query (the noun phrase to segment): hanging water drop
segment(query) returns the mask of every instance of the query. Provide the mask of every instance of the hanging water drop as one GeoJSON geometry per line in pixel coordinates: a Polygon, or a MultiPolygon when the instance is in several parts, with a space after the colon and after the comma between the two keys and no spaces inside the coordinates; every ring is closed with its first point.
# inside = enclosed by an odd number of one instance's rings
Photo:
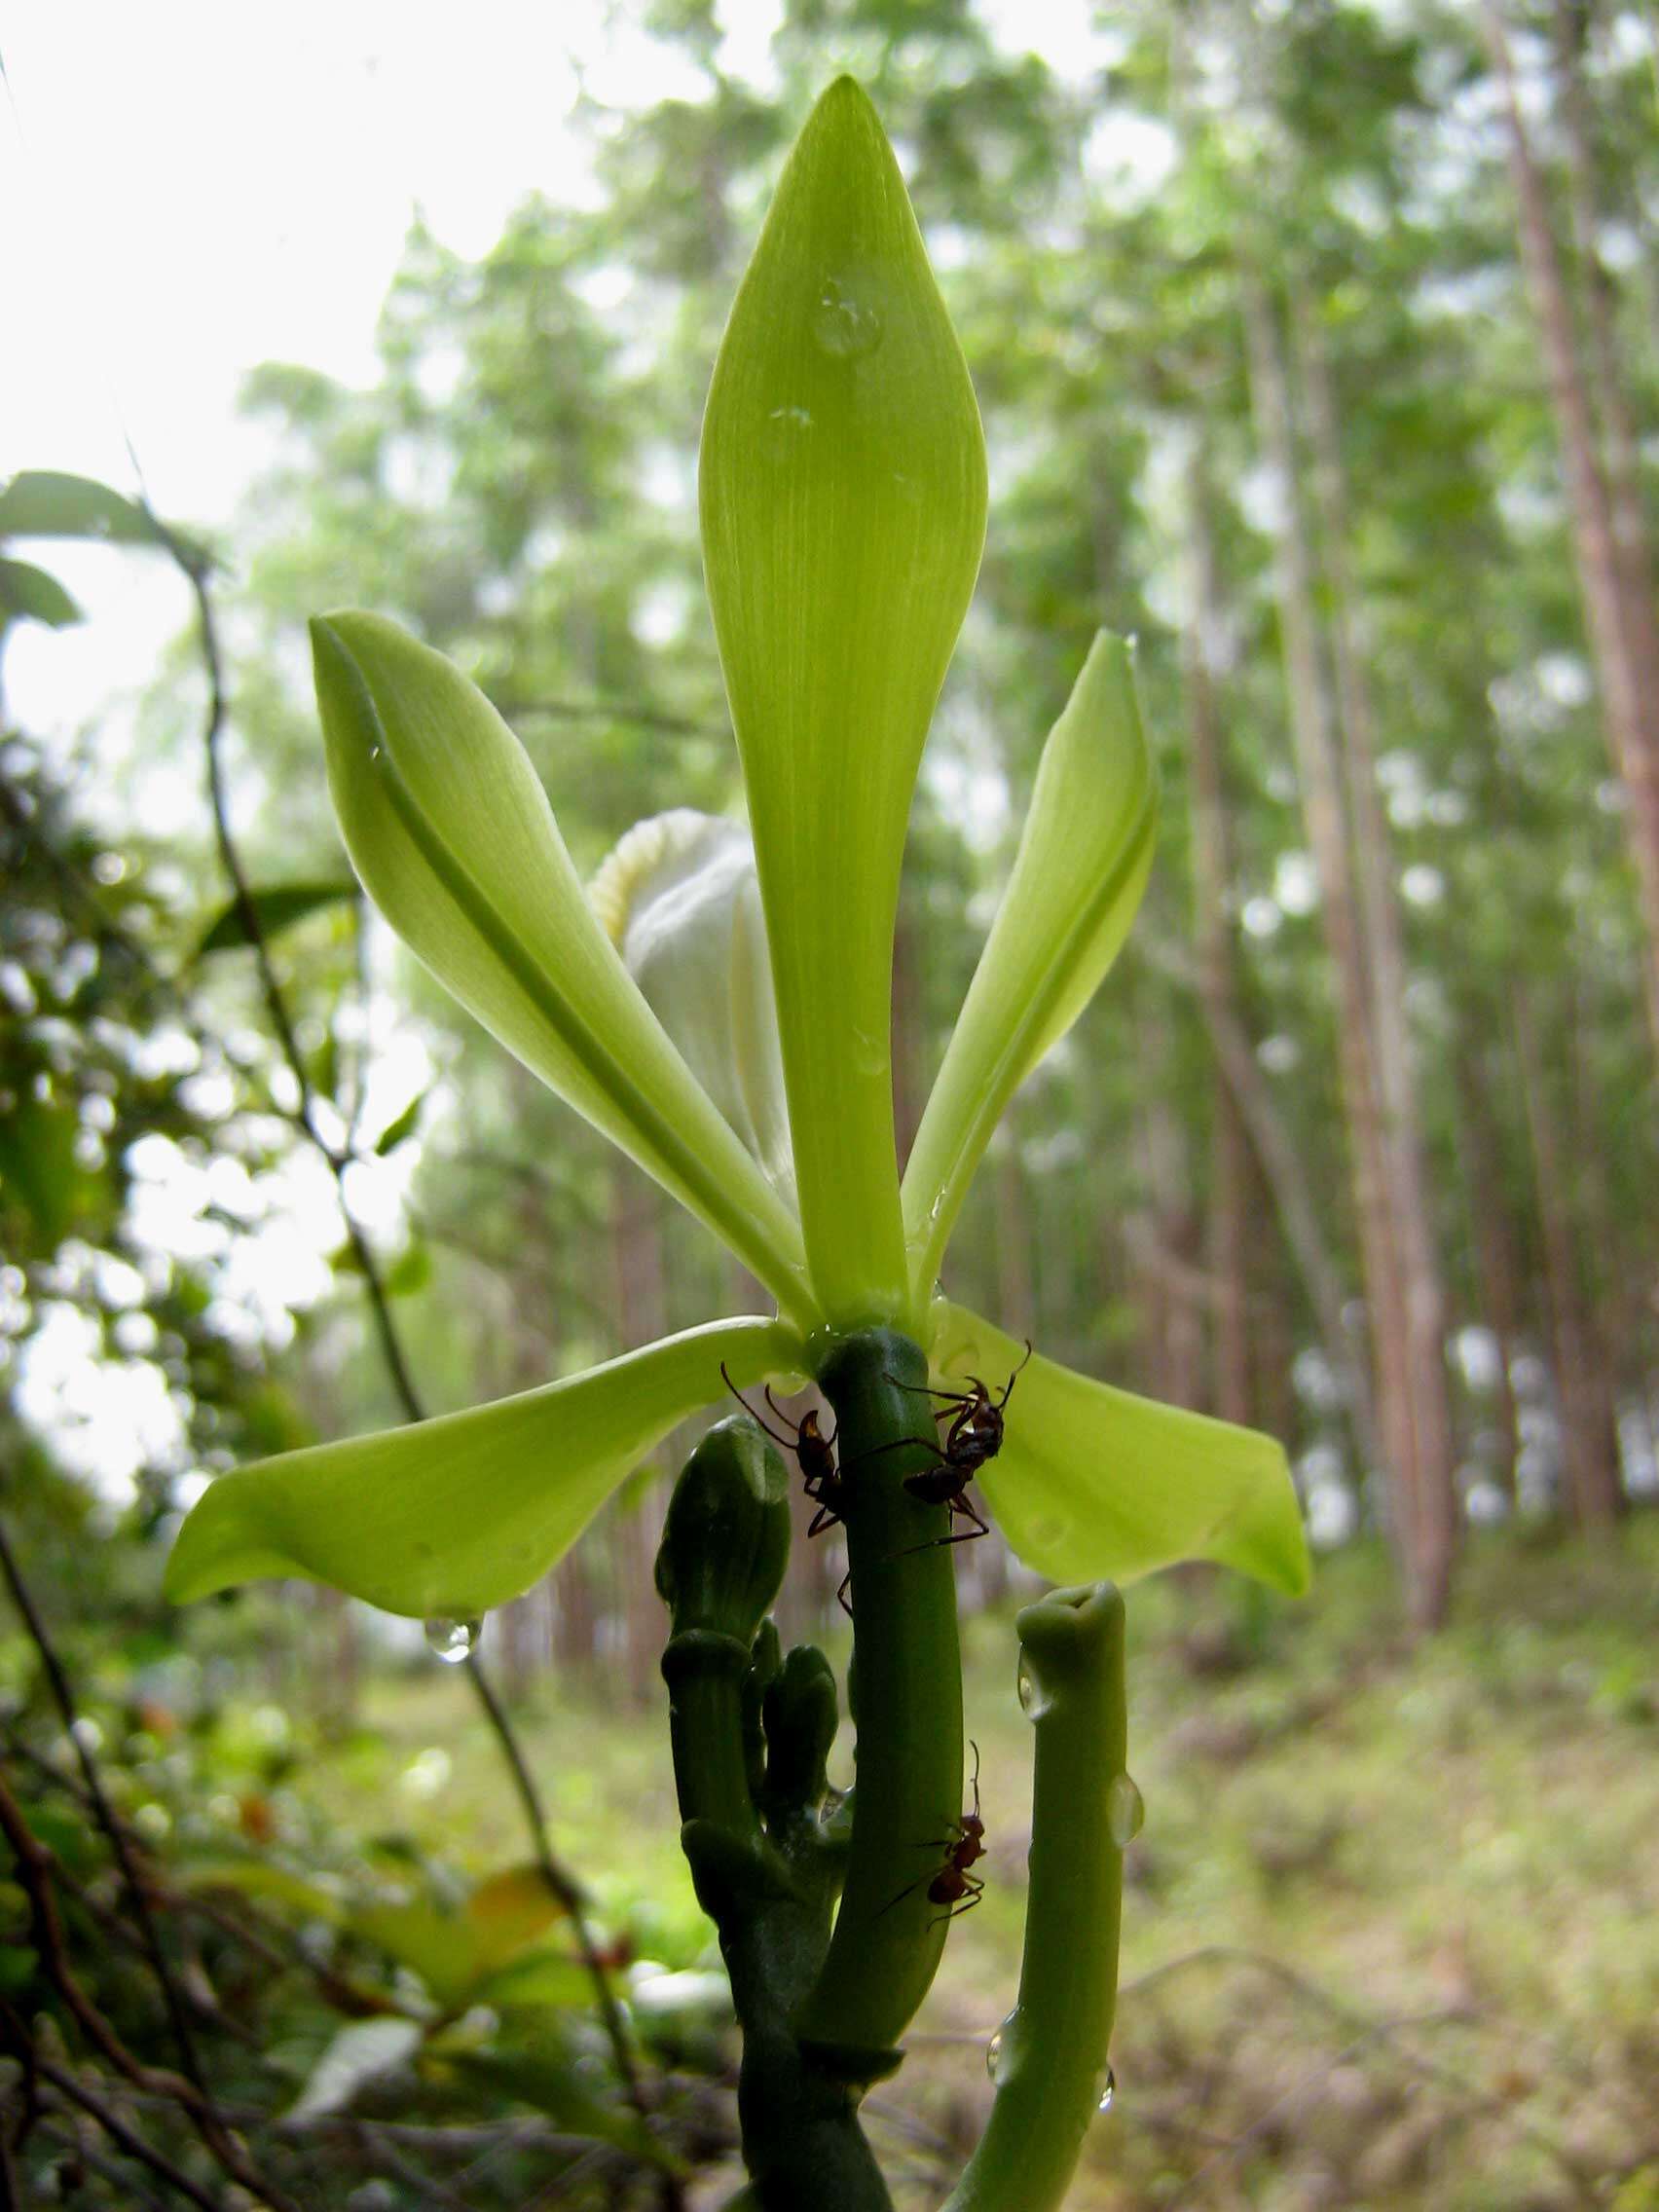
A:
{"type": "Polygon", "coordinates": [[[883,333],[881,319],[876,310],[858,301],[834,278],[826,278],[813,318],[813,337],[822,350],[838,359],[859,359],[870,353],[880,345],[883,333]]]}
{"type": "Polygon", "coordinates": [[[482,1621],[435,1616],[424,1623],[424,1636],[428,1647],[443,1663],[457,1665],[467,1660],[476,1648],[482,1633],[482,1621]]]}
{"type": "Polygon", "coordinates": [[[1112,1843],[1122,1852],[1138,1835],[1144,1824],[1145,1808],[1142,1794],[1131,1777],[1125,1772],[1118,1775],[1110,1785],[1107,1795],[1107,1825],[1112,1843]]]}
{"type": "Polygon", "coordinates": [[[1097,2102],[1097,2112],[1103,2116],[1113,2108],[1117,2088],[1115,2073],[1109,2064],[1106,2068],[1097,2102]]]}
{"type": "Polygon", "coordinates": [[[1027,1658],[1022,1655],[1019,1662],[1016,1686],[1019,1704],[1026,1715],[1034,1721],[1048,1711],[1051,1701],[1049,1694],[1031,1667],[1027,1658]]]}
{"type": "Polygon", "coordinates": [[[987,2076],[994,2082],[997,2080],[998,2068],[1003,2046],[1003,2035],[1000,2029],[992,2034],[985,2047],[985,2059],[987,2076]]]}

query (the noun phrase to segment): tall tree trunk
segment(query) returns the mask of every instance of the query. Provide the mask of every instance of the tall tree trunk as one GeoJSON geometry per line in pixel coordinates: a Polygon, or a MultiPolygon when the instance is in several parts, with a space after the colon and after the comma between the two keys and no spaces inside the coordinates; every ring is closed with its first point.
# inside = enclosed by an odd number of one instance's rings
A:
{"type": "Polygon", "coordinates": [[[1530,1138],[1542,1244],[1553,1356],[1564,1427],[1564,1455],[1569,1506],[1575,1519],[1586,1528],[1606,1528],[1619,1516],[1623,1502],[1616,1453],[1616,1434],[1605,1362],[1591,1326],[1583,1293],[1577,1235],[1559,1120],[1548,1087],[1531,1001],[1523,984],[1512,985],[1511,1004],[1522,1090],[1530,1138]]]}
{"type": "Polygon", "coordinates": [[[1607,488],[1624,629],[1649,711],[1659,699],[1659,616],[1655,612],[1654,564],[1642,498],[1639,435],[1620,357],[1614,283],[1601,255],[1602,197],[1591,102],[1583,66],[1583,44],[1588,32],[1589,10],[1568,0],[1554,0],[1553,17],[1559,116],[1564,128],[1569,185],[1569,206],[1588,341],[1591,381],[1603,430],[1602,455],[1607,488]]]}
{"type": "Polygon", "coordinates": [[[1348,1295],[1322,1226],[1319,1206],[1295,1139],[1284,1121],[1241,1021],[1230,1009],[1205,1008],[1212,1046],[1249,1138],[1259,1173],[1272,1198],[1278,1223],[1310,1305],[1328,1363],[1344,1384],[1357,1455],[1363,1470],[1376,1469],[1383,1463],[1383,1449],[1370,1382],[1344,1316],[1348,1295]]]}
{"type": "MultiPolygon", "coordinates": [[[[1510,168],[1515,191],[1520,247],[1537,318],[1571,514],[1576,566],[1613,760],[1627,792],[1629,831],[1640,890],[1645,943],[1644,979],[1650,1031],[1659,1051],[1659,639],[1650,587],[1640,606],[1630,585],[1606,472],[1602,463],[1587,381],[1579,350],[1567,282],[1551,224],[1547,197],[1522,116],[1508,43],[1495,0],[1484,0],[1482,19],[1503,100],[1510,168]]],[[[1638,510],[1636,545],[1644,549],[1638,510]]]]}
{"type": "Polygon", "coordinates": [[[1522,1273],[1515,1229],[1504,1196],[1501,1166],[1503,1148],[1484,1067],[1476,1051],[1466,1045],[1457,1057],[1462,1170],[1482,1315],[1496,1342],[1498,1364],[1493,1409],[1503,1458],[1500,1484],[1513,1503],[1516,1493],[1515,1472],[1520,1451],[1519,1421],[1510,1370],[1522,1331],[1522,1273]]]}
{"type": "Polygon", "coordinates": [[[1417,1462],[1455,1523],[1456,1449],[1445,1362],[1446,1295],[1431,1213],[1415,1068],[1407,1015],[1404,937],[1389,833],[1377,781],[1378,730],[1367,669],[1360,604],[1349,567],[1350,525],[1337,408],[1321,335],[1300,285],[1293,290],[1293,326],[1312,439],[1314,499],[1319,516],[1329,607],[1329,631],[1346,749],[1346,786],[1362,925],[1368,959],[1381,1143],[1387,1199],[1405,1314],[1413,1385],[1409,1408],[1417,1462]]]}
{"type": "Polygon", "coordinates": [[[1241,259],[1240,272],[1252,398],[1263,451],[1277,479],[1281,503],[1276,565],[1281,634],[1305,820],[1320,886],[1322,918],[1335,984],[1340,1059],[1377,1387],[1378,1418],[1390,1484],[1391,1521],[1412,1619],[1422,1628],[1439,1625],[1447,1610],[1456,1529],[1453,1467],[1431,1456],[1442,1422],[1418,1423],[1416,1405],[1445,1391],[1444,1367],[1419,1367],[1420,1333],[1412,1326],[1404,1269],[1396,1243],[1373,1020],[1373,993],[1345,812],[1335,705],[1320,653],[1313,563],[1302,503],[1289,382],[1273,310],[1258,275],[1241,259]]]}
{"type": "MultiPolygon", "coordinates": [[[[1199,428],[1190,464],[1188,511],[1192,603],[1185,656],[1196,934],[1201,997],[1207,1010],[1236,1014],[1238,998],[1235,951],[1228,900],[1234,869],[1226,810],[1222,740],[1215,702],[1221,630],[1217,574],[1210,516],[1209,459],[1204,431],[1199,428]]],[[[1252,1407],[1248,1312],[1248,1143],[1239,1110],[1219,1068],[1212,1086],[1209,1264],[1220,1293],[1214,1325],[1210,1402],[1220,1418],[1248,1423],[1252,1407]]]]}
{"type": "Polygon", "coordinates": [[[1151,1199],[1150,1219],[1124,1225],[1129,1249],[1136,1264],[1158,1395],[1179,1405],[1197,1409],[1203,1400],[1204,1337],[1203,1303],[1195,1293],[1194,1264],[1199,1234],[1185,1129],[1169,1104],[1172,1094],[1170,1027],[1161,989],[1155,1007],[1152,993],[1142,991],[1136,1025],[1146,1081],[1139,1120],[1143,1178],[1151,1199]]]}

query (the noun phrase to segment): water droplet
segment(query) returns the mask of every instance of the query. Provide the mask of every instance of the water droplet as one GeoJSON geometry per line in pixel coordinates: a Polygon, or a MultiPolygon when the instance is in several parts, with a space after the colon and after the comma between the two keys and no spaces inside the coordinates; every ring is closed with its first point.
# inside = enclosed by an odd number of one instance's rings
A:
{"type": "Polygon", "coordinates": [[[475,1649],[482,1632],[482,1621],[435,1616],[424,1623],[424,1637],[429,1649],[446,1664],[455,1665],[465,1661],[475,1649]]]}
{"type": "Polygon", "coordinates": [[[1113,2108],[1117,2087],[1115,2074],[1112,2068],[1108,2063],[1100,2087],[1097,2103],[1097,2112],[1102,2115],[1107,2114],[1113,2108]]]}
{"type": "Polygon", "coordinates": [[[813,337],[822,350],[838,359],[857,359],[868,355],[880,345],[883,333],[879,313],[871,307],[859,303],[836,279],[826,278],[813,319],[813,337]]]}
{"type": "Polygon", "coordinates": [[[1048,1712],[1051,1699],[1031,1669],[1028,1661],[1022,1656],[1019,1665],[1017,1679],[1017,1695],[1022,1711],[1034,1721],[1048,1712]]]}
{"type": "Polygon", "coordinates": [[[986,2046],[985,2058],[987,2075],[994,2083],[997,2078],[999,2063],[1003,2046],[1003,2035],[1000,2029],[991,2036],[986,2046]]]}
{"type": "Polygon", "coordinates": [[[1144,1799],[1132,1778],[1125,1772],[1117,1776],[1110,1785],[1107,1795],[1107,1818],[1109,1833],[1115,1846],[1122,1851],[1138,1835],[1144,1824],[1145,1812],[1144,1799]]]}

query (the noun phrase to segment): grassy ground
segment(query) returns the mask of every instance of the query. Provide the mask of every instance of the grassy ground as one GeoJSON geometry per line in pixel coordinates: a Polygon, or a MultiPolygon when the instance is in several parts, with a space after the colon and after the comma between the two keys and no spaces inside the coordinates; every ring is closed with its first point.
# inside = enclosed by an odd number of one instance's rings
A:
{"type": "MultiPolygon", "coordinates": [[[[1359,1549],[1325,1563],[1314,1599],[1293,1609],[1204,1574],[1167,1579],[1131,1597],[1131,1763],[1149,1805],[1145,1831],[1130,1851],[1113,2111],[1096,2122],[1071,2201],[1079,2212],[1146,2206],[1433,2207],[1438,2212],[1602,2204],[1632,2212],[1659,2209],[1659,1519],[1648,1517],[1606,1553],[1488,1537],[1471,1554],[1451,1630],[1415,1649],[1401,1639],[1384,1562],[1359,1549]]],[[[1029,1796],[1030,1731],[1015,1703],[1010,1621],[989,1615],[968,1624],[968,1719],[980,1748],[990,1879],[983,1906],[958,1922],[905,2070],[871,2112],[885,2158],[926,2203],[978,2133],[989,2097],[983,2044],[1016,1988],[1029,1796]]],[[[561,1852],[655,1956],[689,1965],[707,1945],[678,1853],[664,1718],[559,1697],[550,1684],[520,1714],[561,1852]]],[[[350,1825],[400,1825],[479,1870],[522,1855],[522,1832],[461,1679],[430,1666],[370,1687],[362,1729],[295,1785],[350,1825]]]]}

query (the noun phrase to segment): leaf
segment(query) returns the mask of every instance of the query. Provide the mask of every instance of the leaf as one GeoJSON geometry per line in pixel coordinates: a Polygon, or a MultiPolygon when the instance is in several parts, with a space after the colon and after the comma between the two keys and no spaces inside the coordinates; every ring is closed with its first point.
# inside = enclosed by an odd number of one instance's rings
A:
{"type": "Polygon", "coordinates": [[[94,480],[64,472],[33,470],[18,472],[0,491],[0,540],[14,536],[74,538],[156,545],[164,542],[152,519],[134,502],[94,480]]]}
{"type": "Polygon", "coordinates": [[[584,2137],[621,2147],[638,2158],[668,2172],[682,2171],[682,2161],[645,2126],[635,2112],[598,2100],[576,2073],[571,2060],[533,2048],[503,2048],[457,2052],[443,2061],[493,2093],[493,2099],[508,2098],[525,2104],[551,2120],[562,2135],[584,2137]]]}
{"type": "Polygon", "coordinates": [[[413,1295],[425,1288],[431,1281],[433,1270],[430,1248],[424,1241],[411,1241],[402,1251],[386,1274],[384,1286],[388,1297],[400,1297],[413,1295]]]}
{"type": "Polygon", "coordinates": [[[442,1911],[425,1900],[402,1902],[366,1902],[352,1907],[346,1923],[350,1934],[386,1952],[393,1961],[421,1976],[434,2000],[448,2011],[462,2009],[483,1972],[476,1934],[462,1914],[442,1911]]]}
{"type": "Polygon", "coordinates": [[[475,1887],[466,1903],[466,1917],[474,1931],[481,1964],[488,1970],[506,1965],[566,1913],[565,1904],[550,1888],[537,1863],[530,1862],[504,1869],[475,1887]]]}
{"type": "Polygon", "coordinates": [[[1150,871],[1157,822],[1157,783],[1135,698],[1130,649],[1124,642],[1100,632],[1045,749],[1011,878],[924,1113],[903,1182],[904,1216],[918,1300],[933,1288],[950,1233],[987,1142],[1013,1093],[1087,1007],[1127,935],[1150,871]]]}
{"type": "Polygon", "coordinates": [[[835,1325],[901,1317],[909,1309],[895,1162],[889,1049],[893,930],[906,823],[923,741],[977,571],[985,523],[985,451],[973,390],[890,147],[865,93],[843,77],[818,102],[785,169],[720,347],[702,431],[699,499],[708,588],[745,775],[777,996],[796,1176],[812,1284],[835,1325]]]}
{"type": "MultiPolygon", "coordinates": [[[[250,889],[249,901],[257,933],[267,940],[326,905],[355,901],[359,886],[351,878],[328,878],[271,885],[250,889]]],[[[244,946],[255,940],[240,902],[234,899],[219,912],[198,944],[199,956],[244,946]]]]}
{"type": "Polygon", "coordinates": [[[0,631],[13,619],[29,618],[55,628],[80,623],[85,617],[80,607],[61,583],[50,573],[30,564],[0,557],[0,631]]]}
{"type": "Polygon", "coordinates": [[[180,1530],[166,1571],[167,1594],[181,1603],[258,1577],[294,1575],[330,1584],[390,1611],[423,1618],[472,1619],[533,1585],[570,1546],[604,1500],[673,1425],[722,1394],[719,1363],[726,1362],[738,1386],[802,1371],[804,1352],[797,1335],[782,1323],[744,1319],[708,1324],[523,1395],[380,1434],[314,1447],[223,1475],[200,1498],[180,1530]]]}
{"type": "Polygon", "coordinates": [[[375,1142],[373,1149],[377,1157],[385,1158],[413,1134],[424,1106],[427,1094],[422,1091],[385,1128],[375,1142]]]}
{"type": "Polygon", "coordinates": [[[594,1981],[581,1962],[556,1950],[533,1950],[481,1980],[472,1994],[475,2002],[496,2007],[552,2008],[562,2009],[582,2008],[593,2002],[594,1981]]]}
{"type": "Polygon", "coordinates": [[[345,2109],[366,2083],[406,2064],[422,2044],[423,2030],[418,2022],[404,2019],[381,2018],[348,2024],[337,2031],[314,2066],[300,2096],[284,2117],[289,2124],[300,2124],[345,2109]]]}
{"type": "MultiPolygon", "coordinates": [[[[1206,1560],[1237,1569],[1293,1596],[1306,1591],[1310,1577],[1301,1513],[1282,1447],[1264,1434],[1145,1399],[1085,1377],[1038,1355],[1022,1369],[1010,1403],[1002,1449],[977,1475],[1007,1540],[1025,1563],[1056,1582],[1127,1581],[1185,1560],[1206,1560]]],[[[1024,1357],[1026,1346],[966,1309],[941,1300],[935,1303],[934,1369],[951,1377],[981,1376],[997,1390],[1024,1357]]]]}
{"type": "Polygon", "coordinates": [[[183,1879],[193,1889],[225,1889],[282,1908],[298,1916],[343,1926],[349,1912],[346,1899],[339,1890],[263,1860],[249,1858],[202,1861],[187,1867],[183,1879]]]}
{"type": "Polygon", "coordinates": [[[311,626],[334,802],[354,866],[383,913],[441,982],[531,1069],[682,1200],[798,1316],[813,1318],[800,1272],[799,1232],[788,1211],[686,1067],[593,915],[530,760],[488,700],[448,662],[387,621],[350,613],[311,626]]]}

